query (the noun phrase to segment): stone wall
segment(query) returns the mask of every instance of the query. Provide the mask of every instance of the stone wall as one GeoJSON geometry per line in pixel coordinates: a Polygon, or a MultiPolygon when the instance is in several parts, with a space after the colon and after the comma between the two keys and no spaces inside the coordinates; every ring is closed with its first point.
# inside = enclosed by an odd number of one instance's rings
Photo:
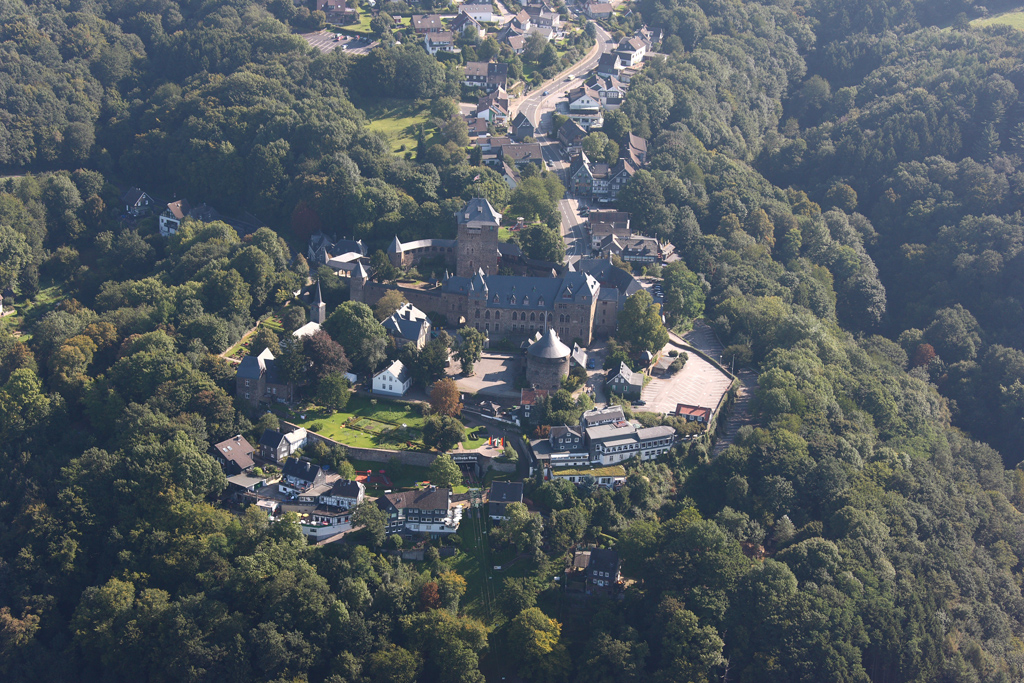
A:
{"type": "Polygon", "coordinates": [[[442,292],[440,287],[430,290],[425,290],[394,284],[384,284],[370,281],[365,283],[362,293],[362,302],[371,307],[390,290],[398,291],[411,303],[424,312],[441,314],[445,316],[450,326],[455,326],[459,324],[460,318],[466,315],[467,297],[458,294],[442,292]]]}

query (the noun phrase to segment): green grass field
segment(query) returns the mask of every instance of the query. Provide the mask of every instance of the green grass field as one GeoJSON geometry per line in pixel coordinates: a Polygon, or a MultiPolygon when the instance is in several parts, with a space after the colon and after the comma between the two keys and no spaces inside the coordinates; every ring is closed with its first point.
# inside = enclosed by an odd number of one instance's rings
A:
{"type": "MultiPolygon", "coordinates": [[[[337,28],[337,32],[353,35],[367,35],[371,34],[370,23],[373,16],[368,12],[363,12],[360,16],[360,22],[337,28]]],[[[411,23],[411,17],[401,17],[401,28],[408,27],[411,23]]],[[[400,26],[395,26],[392,30],[399,30],[400,26]]]]}
{"type": "MultiPolygon", "coordinates": [[[[22,296],[17,297],[14,307],[17,313],[0,318],[0,325],[5,326],[12,330],[19,328],[31,328],[24,323],[32,323],[51,311],[66,295],[58,284],[47,286],[42,286],[39,292],[30,301],[22,296]]],[[[25,343],[31,339],[31,334],[23,334],[18,340],[25,343]]]]}
{"type": "Polygon", "coordinates": [[[971,26],[978,27],[982,27],[998,25],[1006,25],[1019,30],[1024,31],[1024,9],[1019,9],[983,19],[977,19],[971,22],[971,26]]]}
{"type": "Polygon", "coordinates": [[[417,145],[417,127],[424,124],[428,143],[431,143],[435,132],[429,125],[429,103],[425,101],[382,99],[364,105],[357,103],[370,121],[369,126],[371,130],[381,133],[389,139],[393,152],[400,153],[407,151],[415,152],[417,145]],[[406,149],[402,150],[404,144],[406,149]]]}
{"type": "Polygon", "coordinates": [[[375,406],[366,395],[353,394],[345,411],[333,413],[310,406],[285,414],[286,418],[307,429],[316,421],[323,424],[317,433],[350,446],[368,448],[383,448],[395,450],[424,450],[421,430],[424,420],[418,409],[412,405],[377,398],[375,406]],[[351,427],[345,425],[353,418],[358,418],[351,427]]]}

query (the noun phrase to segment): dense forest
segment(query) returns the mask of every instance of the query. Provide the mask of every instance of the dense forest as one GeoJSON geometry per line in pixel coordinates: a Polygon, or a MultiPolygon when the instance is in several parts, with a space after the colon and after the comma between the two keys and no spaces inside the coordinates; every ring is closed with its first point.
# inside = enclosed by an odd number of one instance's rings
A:
{"type": "MultiPolygon", "coordinates": [[[[230,398],[235,369],[218,356],[260,316],[290,299],[311,273],[300,255],[308,232],[320,227],[382,246],[392,237],[450,236],[449,213],[474,194],[546,220],[561,189],[550,175],[526,180],[514,196],[494,171],[473,165],[457,125],[407,155],[393,155],[357,105],[383,95],[435,100],[433,115],[445,125],[458,90],[458,66],[432,59],[416,46],[388,46],[364,58],[313,51],[297,35],[317,19],[287,0],[190,3],[167,0],[65,3],[2,1],[0,13],[0,281],[21,308],[0,327],[0,675],[11,681],[479,681],[517,673],[529,681],[1008,681],[1024,679],[1024,472],[1013,467],[1024,455],[1024,34],[1008,28],[971,28],[965,20],[983,10],[970,2],[642,0],[635,13],[665,32],[659,54],[632,83],[624,107],[608,115],[605,131],[619,143],[629,130],[649,138],[652,163],[627,185],[620,199],[639,229],[674,241],[687,266],[664,273],[671,316],[673,293],[707,288],[705,314],[739,364],[758,371],[754,420],[717,459],[701,444],[679,446],[663,462],[632,466],[625,487],[614,492],[551,482],[526,483],[543,516],[514,515],[491,542],[522,554],[526,577],[506,580],[485,614],[465,608],[466,582],[436,551],[418,564],[380,553],[383,535],[368,528],[359,542],[309,548],[293,519],[269,525],[261,513],[232,514],[214,502],[226,483],[207,446],[236,433],[255,438],[274,422],[230,398]],[[168,240],[150,222],[122,222],[119,196],[130,185],[258,216],[270,226],[242,236],[225,223],[189,224],[168,240]],[[632,584],[621,601],[569,600],[553,582],[567,550],[581,542],[615,543],[632,584]]],[[[324,335],[304,349],[339,368],[372,369],[387,354],[368,307],[351,303],[337,278],[315,272],[331,312],[324,335]]],[[[582,409],[559,391],[545,409],[568,422],[582,409]]]]}

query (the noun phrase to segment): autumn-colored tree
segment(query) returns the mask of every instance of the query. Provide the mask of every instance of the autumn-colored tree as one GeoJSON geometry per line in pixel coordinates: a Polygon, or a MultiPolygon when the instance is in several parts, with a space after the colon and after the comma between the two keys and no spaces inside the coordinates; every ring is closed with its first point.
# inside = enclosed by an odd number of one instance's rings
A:
{"type": "Polygon", "coordinates": [[[377,302],[374,307],[374,313],[376,318],[381,321],[389,317],[397,311],[401,306],[407,302],[406,298],[398,290],[388,290],[377,302]]]}
{"type": "Polygon", "coordinates": [[[432,386],[430,394],[430,403],[432,411],[436,414],[459,418],[463,406],[460,400],[461,394],[457,384],[453,379],[446,377],[435,382],[432,386]]]}
{"type": "Polygon", "coordinates": [[[299,238],[304,241],[308,240],[310,236],[322,230],[322,223],[320,218],[316,211],[307,204],[305,200],[300,200],[293,211],[291,218],[291,228],[293,233],[299,238]]]}
{"type": "Polygon", "coordinates": [[[419,601],[420,599],[420,606],[423,611],[440,608],[442,603],[438,589],[438,584],[432,581],[424,584],[420,592],[419,601]]]}
{"type": "Polygon", "coordinates": [[[925,343],[918,346],[911,361],[911,366],[915,368],[918,367],[926,367],[938,356],[932,345],[925,343]]]}

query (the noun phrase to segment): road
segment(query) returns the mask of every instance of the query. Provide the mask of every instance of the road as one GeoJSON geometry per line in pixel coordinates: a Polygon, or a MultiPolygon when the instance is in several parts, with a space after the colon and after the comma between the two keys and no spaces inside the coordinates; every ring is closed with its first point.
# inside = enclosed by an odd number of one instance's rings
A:
{"type": "Polygon", "coordinates": [[[597,67],[601,55],[611,51],[615,46],[610,34],[595,23],[597,34],[597,41],[584,58],[580,61],[534,89],[531,94],[510,102],[510,120],[515,118],[518,112],[523,112],[536,127],[538,132],[545,130],[550,132],[550,112],[554,111],[556,102],[570,89],[579,85],[578,78],[588,73],[597,67]],[[572,81],[565,81],[568,76],[573,76],[572,81]]]}

